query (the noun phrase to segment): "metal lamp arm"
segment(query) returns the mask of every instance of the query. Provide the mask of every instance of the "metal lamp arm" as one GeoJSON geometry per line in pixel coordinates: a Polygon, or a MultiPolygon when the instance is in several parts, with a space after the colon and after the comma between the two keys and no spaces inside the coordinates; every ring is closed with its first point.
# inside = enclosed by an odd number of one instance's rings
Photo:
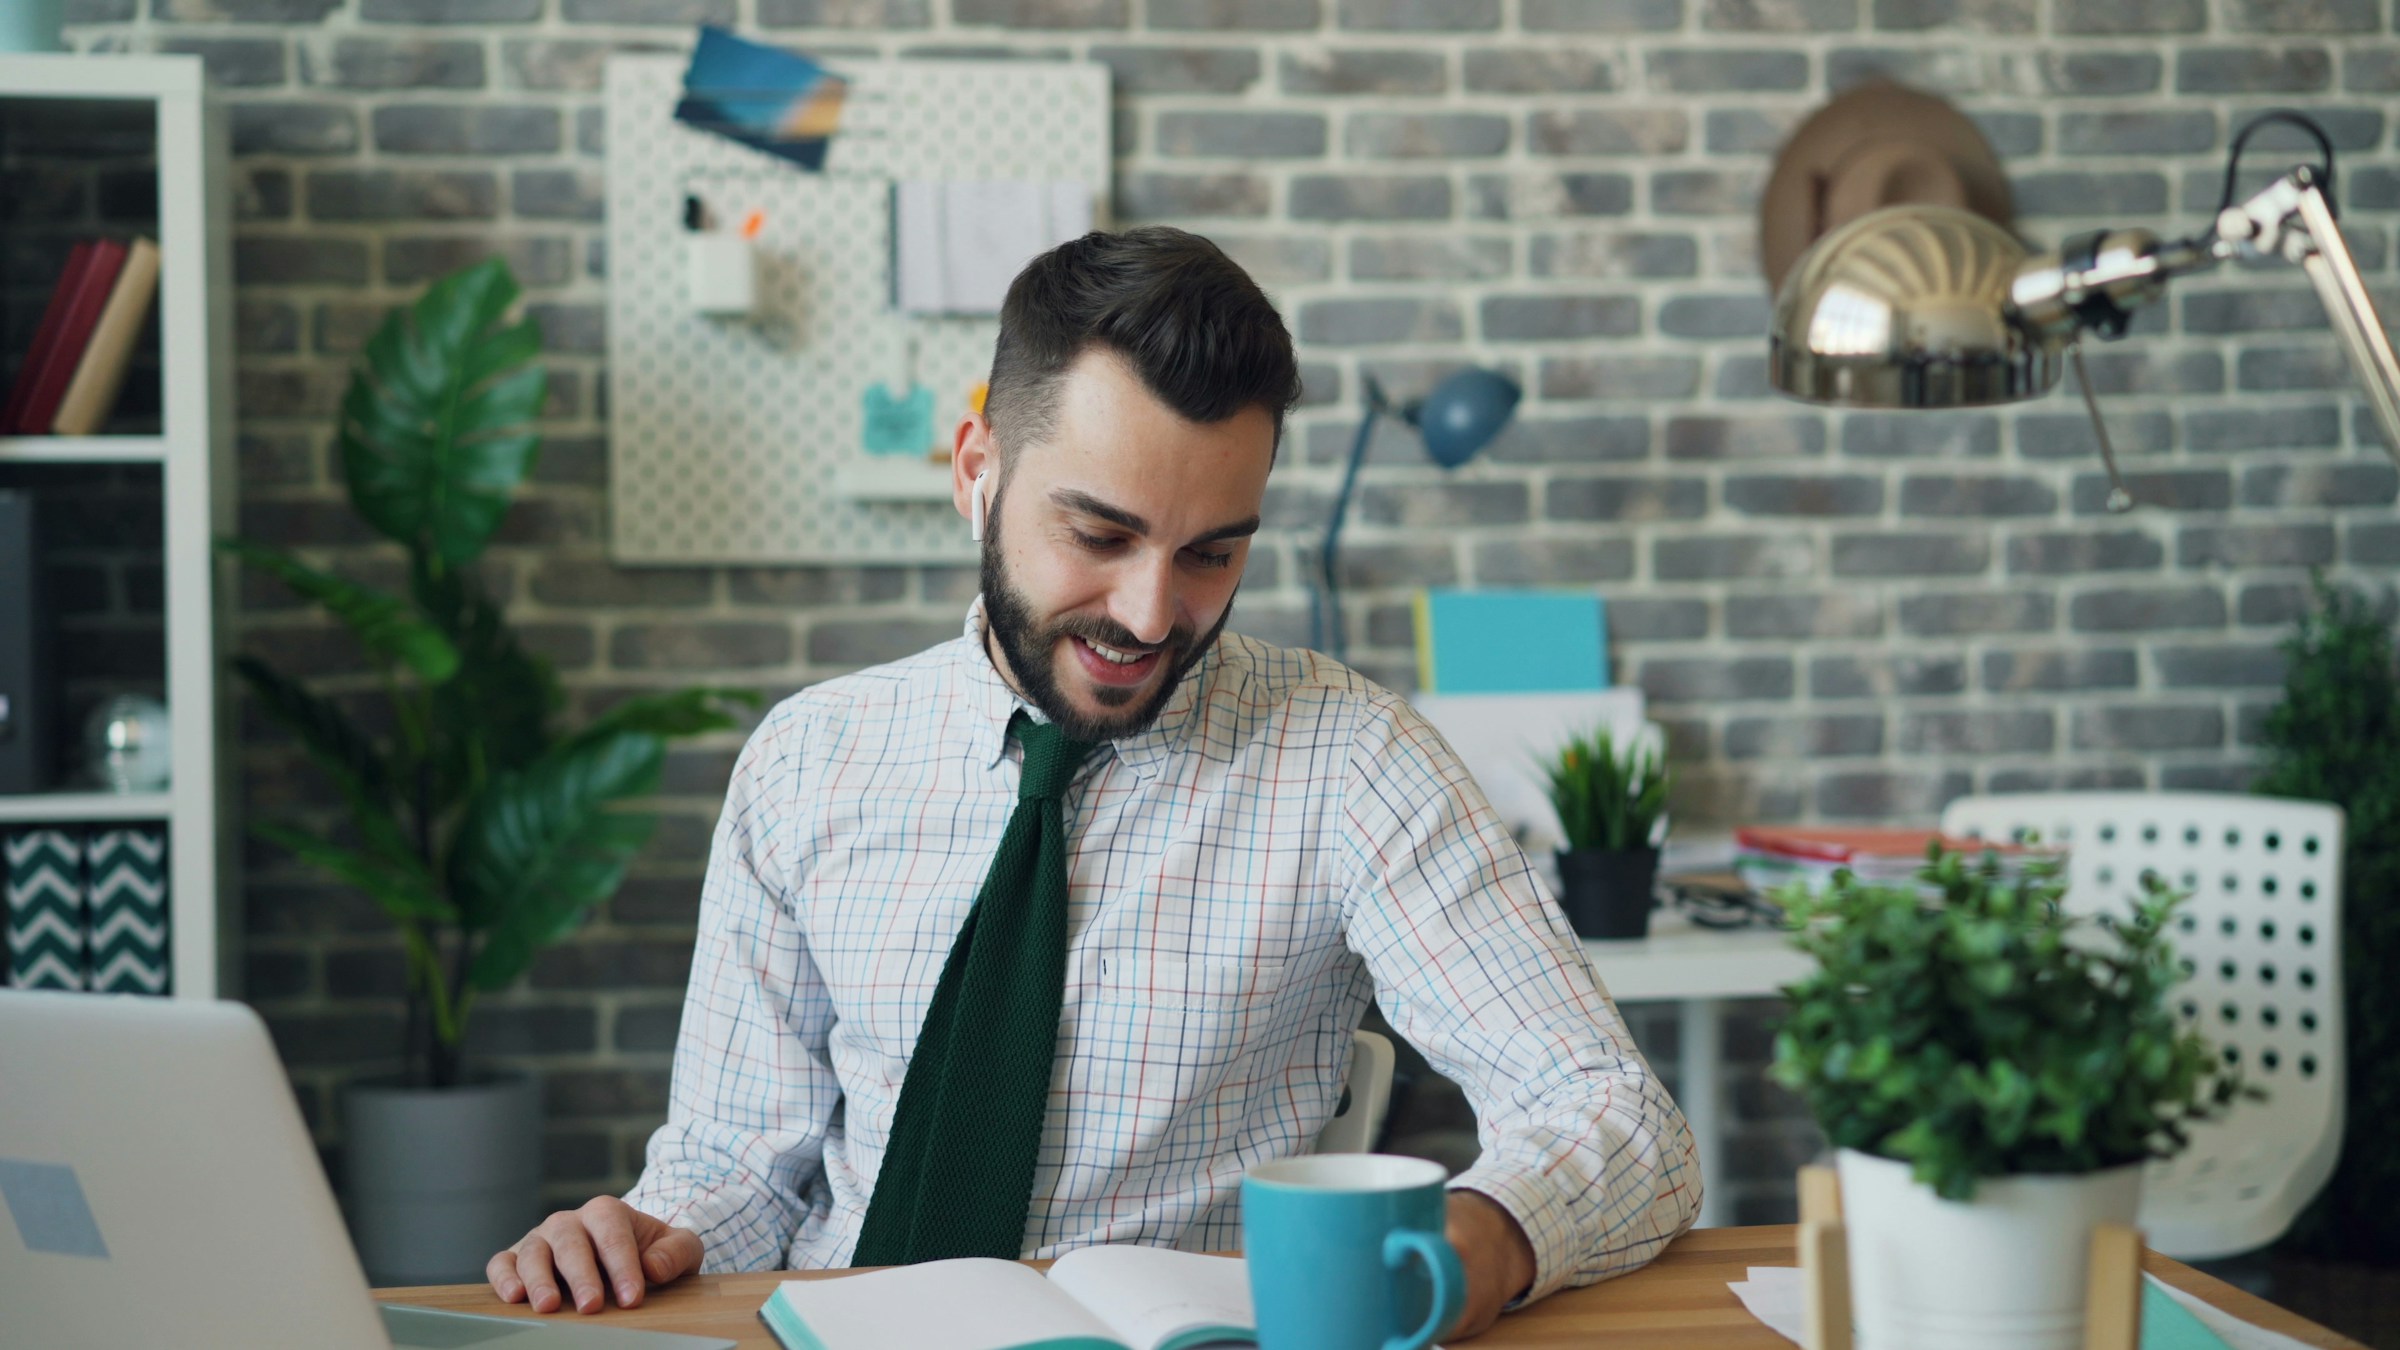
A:
{"type": "Polygon", "coordinates": [[[1347,653],[1340,602],[1339,537],[1378,415],[1397,415],[1413,422],[1410,410],[1394,410],[1379,383],[1371,375],[1364,378],[1368,404],[1357,428],[1340,487],[1320,546],[1318,586],[1312,597],[1312,647],[1342,660],[1347,653]]]}
{"type": "Polygon", "coordinates": [[[2400,464],[2400,363],[2323,192],[2312,184],[2299,194],[2298,213],[2310,247],[2299,262],[2318,292],[2372,408],[2388,453],[2400,464]]]}
{"type": "Polygon", "coordinates": [[[2330,317],[2354,373],[2368,394],[2388,454],[2400,463],[2400,365],[2314,169],[2300,165],[2242,204],[2221,211],[2212,231],[2188,240],[2162,241],[2143,230],[2104,231],[2070,240],[2059,252],[2027,260],[2013,281],[2008,317],[2021,328],[2051,347],[2067,345],[2089,331],[2105,338],[2120,337],[2133,311],[2161,297],[2170,278],[2207,270],[2228,259],[2278,257],[2303,267],[2330,317]]]}

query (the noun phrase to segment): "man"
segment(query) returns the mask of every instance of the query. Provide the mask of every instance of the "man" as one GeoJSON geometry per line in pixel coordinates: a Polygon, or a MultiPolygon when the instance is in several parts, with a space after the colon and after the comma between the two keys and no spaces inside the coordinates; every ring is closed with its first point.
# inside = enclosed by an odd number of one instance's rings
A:
{"type": "Polygon", "coordinates": [[[885,1264],[961,1254],[1048,1256],[1094,1242],[1141,1242],[1212,1251],[1239,1247],[1238,1182],[1248,1164],[1305,1152],[1336,1108],[1353,1033],[1369,998],[1476,1106],[1483,1156],[1450,1184],[1447,1230],[1469,1276],[1460,1337],[1487,1328],[1505,1306],[1641,1265],[1693,1220],[1701,1191],[1689,1129],[1638,1053],[1522,854],[1450,751],[1405,702],[1325,657],[1224,634],[1298,376],[1287,330],[1255,284],[1207,240],[1151,227],[1072,241],[1030,263],[1007,294],[986,409],[956,430],[953,495],[982,544],[982,592],[958,641],[794,695],[762,722],[737,763],[712,851],[666,1122],[632,1193],[554,1215],[488,1266],[501,1299],[593,1311],[691,1271],[885,1264]]]}

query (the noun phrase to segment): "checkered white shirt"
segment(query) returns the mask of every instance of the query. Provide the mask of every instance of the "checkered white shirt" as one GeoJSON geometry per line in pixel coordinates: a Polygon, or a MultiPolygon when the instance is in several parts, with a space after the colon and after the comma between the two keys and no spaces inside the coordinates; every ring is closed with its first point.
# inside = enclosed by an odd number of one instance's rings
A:
{"type": "MultiPolygon", "coordinates": [[[[1375,997],[1392,1025],[1466,1092],[1479,1120],[1480,1161],[1449,1184],[1492,1196],[1519,1220],[1538,1258],[1532,1297],[1638,1267],[1693,1221],[1701,1193],[1693,1139],[1524,856],[1446,744],[1405,701],[1328,658],[1225,633],[1150,727],[1093,752],[1068,790],[1070,939],[1056,1063],[1023,1252],[1037,1258],[1100,1242],[1230,1251],[1240,1246],[1238,1182],[1250,1164],[1306,1152],[1336,1109],[1360,1015],[1375,997]]],[[[673,1064],[670,1108],[628,1202],[704,1238],[708,1271],[844,1266],[855,1247],[915,1041],[938,979],[1016,803],[1020,758],[1005,729],[1020,704],[984,653],[978,605],[963,637],[907,659],[820,684],[778,704],[750,739],[734,770],[703,888],[696,951],[673,1064]]]]}

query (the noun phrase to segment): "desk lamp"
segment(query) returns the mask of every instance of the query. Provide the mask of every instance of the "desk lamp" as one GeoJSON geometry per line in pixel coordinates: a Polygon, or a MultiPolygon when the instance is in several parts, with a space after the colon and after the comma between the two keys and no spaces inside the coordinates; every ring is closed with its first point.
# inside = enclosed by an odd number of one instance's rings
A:
{"type": "Polygon", "coordinates": [[[2087,379],[2081,379],[2081,337],[2119,338],[2134,311],[2163,295],[2167,281],[2227,262],[2280,258],[2303,268],[2332,320],[2350,364],[2365,388],[2388,452],[2400,462],[2400,366],[2335,218],[2333,151],[2323,129],[2301,114],[2279,109],[2256,117],[2234,138],[2219,210],[2210,229],[2185,239],[2163,239],[2139,228],[2098,230],[2070,238],[2055,252],[2036,255],[1986,214],[1914,198],[1868,211],[1816,239],[1781,278],[1770,333],[1770,380],[1778,390],[1805,401],[1863,409],[1946,409],[2036,398],[2056,384],[2062,354],[2075,363],[2112,485],[2110,510],[2131,508],[2087,379]],[[2273,121],[2295,125],[2317,140],[2323,162],[2298,166],[2237,205],[2234,193],[2243,146],[2254,132],[2273,121]]]}
{"type": "Polygon", "coordinates": [[[1368,405],[1356,432],[1339,493],[1335,499],[1321,547],[1319,585],[1312,593],[1311,646],[1342,660],[1346,648],[1340,606],[1338,564],[1339,536],[1377,416],[1393,415],[1416,430],[1429,456],[1444,469],[1454,469],[1471,459],[1504,429],[1522,395],[1517,383],[1492,369],[1466,368],[1447,376],[1420,402],[1395,407],[1372,375],[1364,377],[1368,405]]]}

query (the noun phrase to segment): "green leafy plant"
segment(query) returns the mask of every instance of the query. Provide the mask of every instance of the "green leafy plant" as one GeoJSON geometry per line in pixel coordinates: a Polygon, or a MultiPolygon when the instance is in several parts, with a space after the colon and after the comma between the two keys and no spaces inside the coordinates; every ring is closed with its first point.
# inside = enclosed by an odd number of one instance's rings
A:
{"type": "MultiPolygon", "coordinates": [[[[2331,802],[2346,812],[2342,928],[2346,1062],[2346,1139],[2373,1142],[2400,1108],[2400,1001],[2387,974],[2400,959],[2400,848],[2400,676],[2396,676],[2394,607],[2318,578],[2315,605],[2284,644],[2287,666],[2284,700],[2267,716],[2263,729],[2264,758],[2252,789],[2259,794],[2331,802]]],[[[2293,1227],[2287,1246],[2353,1261],[2400,1262],[2400,1155],[2371,1144],[2344,1147],[2334,1177],[2293,1227]]]]}
{"type": "Polygon", "coordinates": [[[1648,847],[1656,822],[1665,810],[1671,777],[1657,751],[1643,745],[1618,746],[1607,728],[1598,728],[1587,734],[1572,736],[1544,767],[1549,795],[1571,850],[1624,851],[1648,847]]]}
{"type": "Polygon", "coordinates": [[[2180,897],[2151,875],[2129,914],[2083,921],[2063,912],[2058,865],[2040,862],[2004,880],[1997,855],[1947,852],[1935,841],[1917,887],[1863,884],[1844,869],[1819,896],[1794,885],[1776,895],[1795,927],[1794,944],[1816,959],[1816,971],[1784,988],[1788,1013],[1777,1035],[1772,1076],[1801,1095],[1833,1145],[1910,1163],[1915,1177],[1948,1199],[1969,1199],[1979,1178],[2034,1173],[2083,1173],[2174,1154],[2186,1144],[2185,1124],[2214,1117],[2247,1091],[2198,1034],[2180,1029],[2167,995],[2186,975],[2164,936],[2180,897]]]}
{"type": "Polygon", "coordinates": [[[246,654],[232,663],[265,713],[292,734],[339,794],[346,829],[326,837],[286,823],[259,823],[254,831],[320,871],[371,896],[401,930],[410,976],[407,1059],[412,1082],[439,1087],[459,1082],[466,1023],[477,996],[515,983],[539,953],[613,893],[656,821],[625,805],[656,790],[668,741],[733,725],[729,704],[753,701],[749,693],[690,688],[626,699],[575,730],[561,725],[564,694],[549,664],[523,646],[472,571],[539,450],[534,424],[547,390],[535,321],[503,322],[519,290],[504,264],[492,259],[438,280],[411,306],[394,310],[368,343],[341,405],[338,446],[352,508],[406,556],[406,594],[392,594],[334,575],[260,543],[225,539],[220,547],[328,611],[350,631],[380,674],[387,732],[373,734],[340,703],[246,654]]]}

